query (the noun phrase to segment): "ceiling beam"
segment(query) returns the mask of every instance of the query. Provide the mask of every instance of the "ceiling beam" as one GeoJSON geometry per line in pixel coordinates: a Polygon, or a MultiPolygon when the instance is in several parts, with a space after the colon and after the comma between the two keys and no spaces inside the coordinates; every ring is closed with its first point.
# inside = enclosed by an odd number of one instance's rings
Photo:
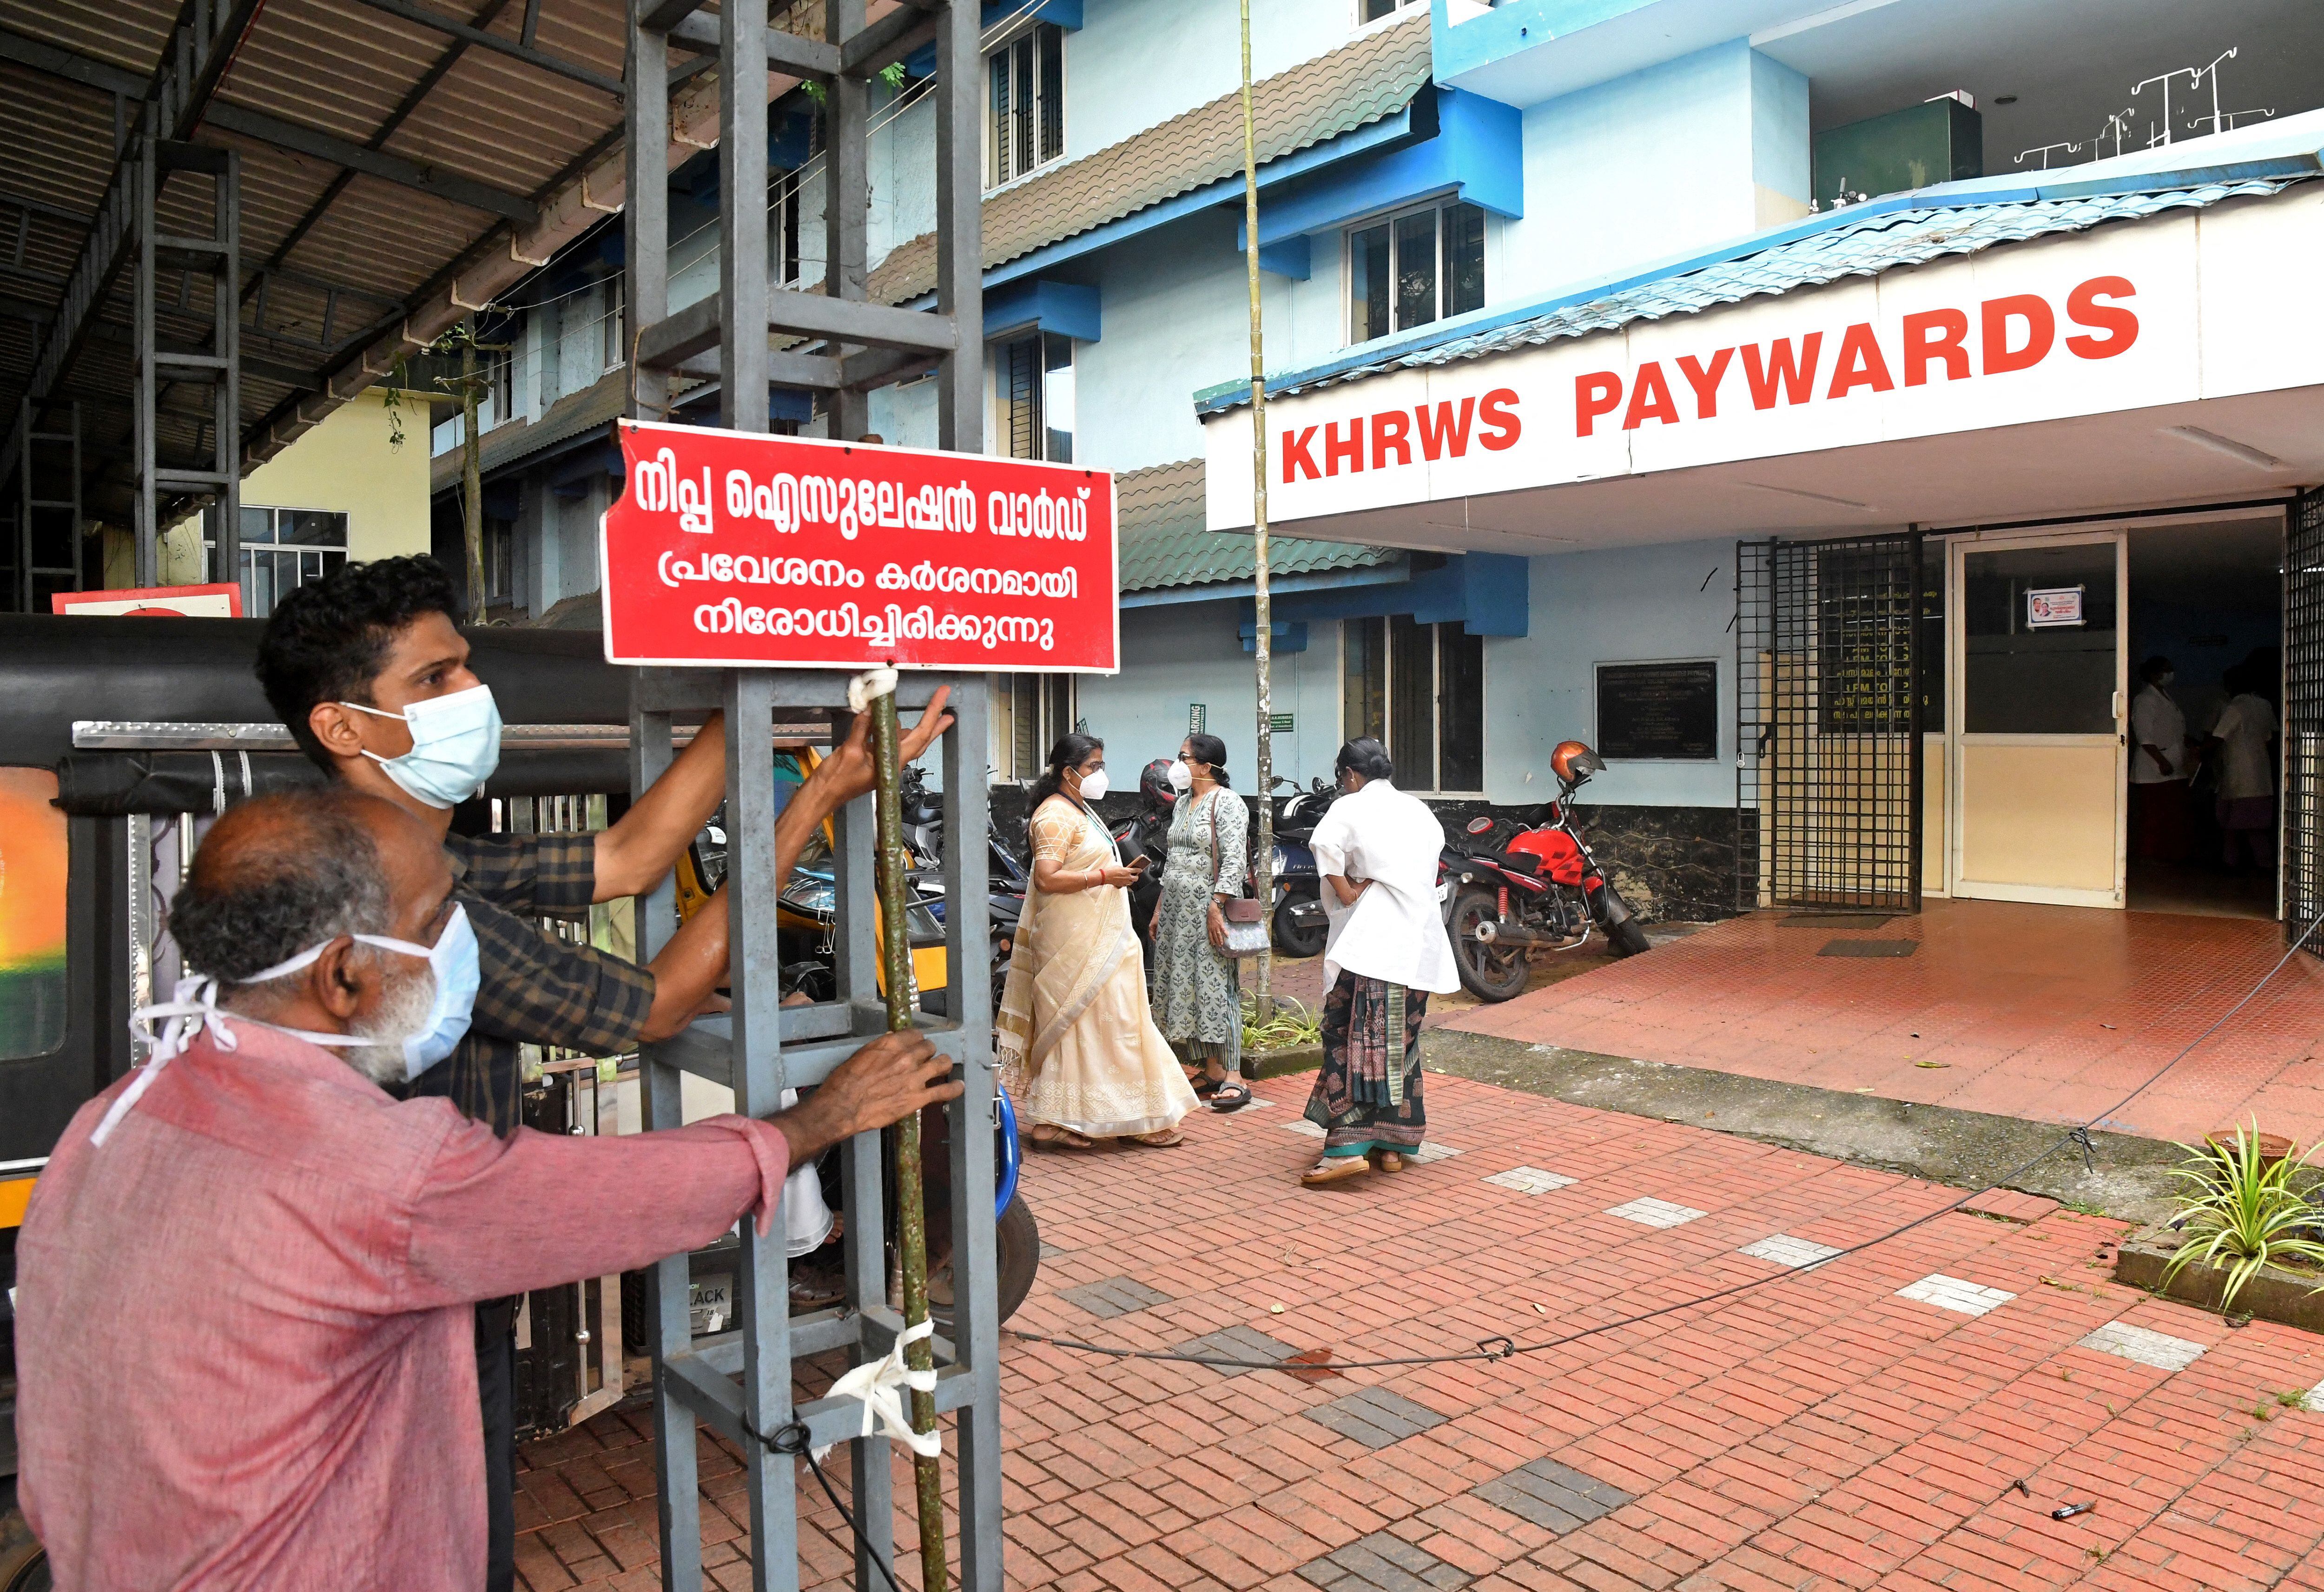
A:
{"type": "Polygon", "coordinates": [[[436,30],[475,46],[491,50],[535,68],[584,84],[620,99],[625,91],[619,79],[509,38],[470,26],[465,23],[402,0],[357,0],[361,4],[409,23],[436,30]]]}
{"type": "MultiPolygon", "coordinates": [[[[538,208],[525,197],[239,105],[218,101],[210,105],[201,120],[212,126],[438,197],[528,226],[538,220],[538,208]]],[[[106,92],[143,97],[146,85],[121,69],[6,30],[0,30],[0,58],[106,92]]]]}

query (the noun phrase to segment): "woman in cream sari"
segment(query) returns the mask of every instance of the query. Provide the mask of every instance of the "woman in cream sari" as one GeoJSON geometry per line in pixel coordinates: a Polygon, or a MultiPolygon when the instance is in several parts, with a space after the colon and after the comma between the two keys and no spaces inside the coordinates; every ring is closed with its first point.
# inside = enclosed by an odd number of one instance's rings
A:
{"type": "Polygon", "coordinates": [[[1040,1147],[1087,1148],[1105,1138],[1161,1147],[1183,1142],[1178,1124],[1196,1100],[1171,1047],[1151,1020],[1139,946],[1131,927],[1127,890],[1139,870],[1122,865],[1111,837],[1089,807],[1107,788],[1102,742],[1075,732],[1059,741],[1036,788],[1029,828],[1033,878],[1015,941],[997,1025],[996,1043],[1006,1084],[1040,1147]]]}

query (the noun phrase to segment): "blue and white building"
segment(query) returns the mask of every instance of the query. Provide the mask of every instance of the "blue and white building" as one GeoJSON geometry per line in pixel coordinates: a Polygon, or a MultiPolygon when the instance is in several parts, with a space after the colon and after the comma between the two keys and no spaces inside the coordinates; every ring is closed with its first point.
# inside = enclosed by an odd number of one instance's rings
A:
{"type": "MultiPolygon", "coordinates": [[[[2126,709],[2141,657],[2172,654],[2194,716],[2225,666],[2290,646],[2279,695],[2324,710],[2324,633],[2313,683],[2301,675],[2297,547],[2324,542],[2324,316],[2311,285],[2324,248],[2324,32],[2299,0],[1253,0],[1278,772],[1314,777],[1347,735],[1384,734],[1407,786],[1452,805],[1524,806],[1554,793],[1546,757],[1567,737],[1598,743],[1613,766],[1589,792],[1619,878],[1649,914],[1708,916],[1759,900],[1978,896],[2106,906],[2140,904],[2125,801],[2126,709]]],[[[1239,776],[1255,758],[1250,400],[1236,0],[1030,0],[989,5],[985,300],[991,448],[1119,473],[1125,668],[1111,678],[1010,680],[991,762],[1001,778],[1024,777],[1059,729],[1085,722],[1124,769],[1170,752],[1191,723],[1224,736],[1239,776]]],[[[603,424],[622,406],[618,226],[607,225],[514,295],[484,446],[491,602],[529,622],[594,623],[594,525],[618,483],[603,424]]],[[[875,98],[871,296],[905,306],[933,302],[932,106],[909,70],[875,98]]],[[[787,282],[820,278],[823,199],[814,100],[802,90],[776,107],[777,268],[787,282]]],[[[706,157],[672,179],[673,308],[716,289],[715,163],[706,157]]],[[[932,382],[876,393],[872,425],[891,443],[934,444],[932,382]]],[[[2287,732],[2286,856],[2302,855],[2308,741],[2287,732]]],[[[776,389],[777,424],[819,435],[810,397],[776,389]]]]}

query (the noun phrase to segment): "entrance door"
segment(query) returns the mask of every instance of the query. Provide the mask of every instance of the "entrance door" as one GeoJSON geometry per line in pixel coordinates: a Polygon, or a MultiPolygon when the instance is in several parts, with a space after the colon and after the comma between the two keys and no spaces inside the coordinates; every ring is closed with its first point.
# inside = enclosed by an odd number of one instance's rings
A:
{"type": "Polygon", "coordinates": [[[1950,693],[1948,734],[1950,889],[1955,896],[2118,908],[2123,905],[2127,695],[2124,633],[2128,602],[2121,531],[2039,538],[1958,538],[1949,545],[1948,629],[1950,693]]]}

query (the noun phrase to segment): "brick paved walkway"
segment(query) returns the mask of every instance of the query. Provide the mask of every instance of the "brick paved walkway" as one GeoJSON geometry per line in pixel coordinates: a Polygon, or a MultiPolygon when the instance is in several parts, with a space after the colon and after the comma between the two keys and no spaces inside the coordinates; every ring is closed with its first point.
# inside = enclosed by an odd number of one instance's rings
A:
{"type": "MultiPolygon", "coordinates": [[[[1722,1304],[1508,1361],[1301,1380],[1011,1345],[1004,1372],[1009,1581],[1068,1592],[1589,1592],[1840,1588],[2324,1588],[2324,1417],[2289,1402],[2324,1379],[2324,1339],[2261,1322],[2231,1331],[2217,1318],[2111,1286],[2102,1254],[2122,1228],[2015,1194],[1933,1219],[1898,1241],[1810,1270],[1795,1269],[1956,1198],[1945,1188],[1682,1126],[1655,1123],[1432,1075],[1430,1141],[1449,1153],[1399,1174],[1311,1192],[1294,1184],[1315,1142],[1289,1130],[1306,1079],[1262,1083],[1267,1107],[1192,1121],[1185,1148],[1035,1159],[1028,1186],[1051,1251],[1018,1327],[1158,1348],[1217,1336],[1249,1348],[1329,1347],[1340,1359],[1444,1351],[1498,1332],[1537,1341],[1757,1277],[1775,1280],[1722,1304]],[[2095,1501],[2096,1511],[2057,1523],[2051,1509],[2095,1501]]],[[[529,1452],[521,1563],[530,1587],[653,1587],[651,1468],[636,1413],[620,1410],[529,1452]]],[[[715,1524],[718,1585],[746,1586],[733,1458],[705,1440],[705,1492],[736,1507],[715,1524]]],[[[850,1559],[827,1505],[814,1501],[801,1578],[812,1587],[846,1578],[850,1559]]]]}
{"type": "MultiPolygon", "coordinates": [[[[2115,1104],[2229,1008],[2282,953],[2279,925],[2261,920],[1978,902],[1929,901],[1923,913],[1868,928],[1792,925],[1783,912],[1759,912],[1509,1001],[1452,1015],[1447,1026],[1531,1042],[2041,1121],[2080,1122],[2115,1104]],[[1906,957],[1856,958],[1819,954],[1833,940],[1909,939],[1919,948],[1906,957]]],[[[2238,1018],[2107,1126],[2121,1132],[2185,1142],[2252,1118],[2305,1144],[2324,1135],[2324,962],[2301,955],[2238,1018]]]]}

